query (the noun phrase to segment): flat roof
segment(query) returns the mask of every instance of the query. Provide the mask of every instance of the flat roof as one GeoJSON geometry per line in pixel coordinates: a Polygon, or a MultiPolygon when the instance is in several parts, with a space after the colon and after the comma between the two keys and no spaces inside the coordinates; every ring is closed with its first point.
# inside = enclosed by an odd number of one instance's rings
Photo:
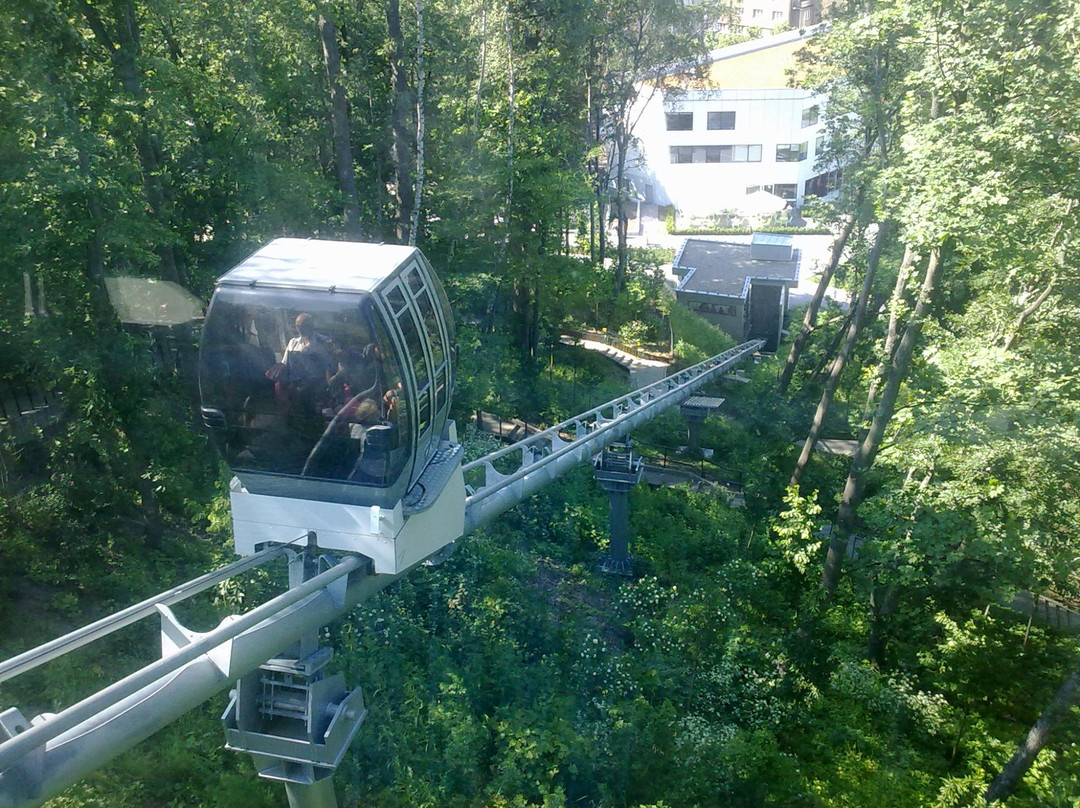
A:
{"type": "Polygon", "coordinates": [[[686,407],[702,409],[717,409],[725,402],[726,398],[715,397],[700,395],[696,395],[690,397],[683,402],[682,406],[686,407]]]}
{"type": "Polygon", "coordinates": [[[232,286],[240,285],[311,290],[335,290],[343,292],[371,292],[380,282],[417,252],[415,247],[387,244],[282,238],[273,241],[254,253],[220,278],[217,283],[232,286]]]}
{"type": "MultiPolygon", "coordinates": [[[[795,29],[764,37],[754,39],[711,51],[706,61],[706,75],[705,84],[709,89],[774,88],[785,88],[789,86],[788,70],[795,66],[795,55],[809,39],[821,32],[829,29],[825,23],[803,29],[795,29]]],[[[677,67],[662,74],[667,80],[686,72],[685,67],[677,67]]]]}
{"type": "Polygon", "coordinates": [[[687,271],[677,288],[677,292],[721,295],[736,298],[745,297],[752,279],[774,280],[790,286],[798,282],[801,258],[800,250],[794,250],[792,261],[769,261],[751,259],[751,244],[716,241],[701,239],[687,239],[675,260],[674,267],[687,271]]]}
{"type": "Polygon", "coordinates": [[[776,246],[783,246],[788,247],[792,245],[793,239],[791,235],[781,234],[766,232],[755,232],[752,237],[752,245],[762,244],[776,246]]]}

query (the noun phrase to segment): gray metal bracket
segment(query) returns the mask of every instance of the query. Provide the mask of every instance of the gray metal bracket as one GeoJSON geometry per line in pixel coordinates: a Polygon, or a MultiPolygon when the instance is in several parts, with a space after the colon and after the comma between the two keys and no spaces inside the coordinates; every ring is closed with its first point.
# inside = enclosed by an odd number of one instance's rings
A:
{"type": "MultiPolygon", "coordinates": [[[[44,747],[42,746],[27,753],[14,765],[0,773],[5,789],[21,795],[23,799],[30,800],[37,799],[40,795],[44,769],[44,747]]],[[[30,729],[32,722],[28,722],[18,708],[10,708],[0,713],[0,741],[10,739],[30,729]]]]}

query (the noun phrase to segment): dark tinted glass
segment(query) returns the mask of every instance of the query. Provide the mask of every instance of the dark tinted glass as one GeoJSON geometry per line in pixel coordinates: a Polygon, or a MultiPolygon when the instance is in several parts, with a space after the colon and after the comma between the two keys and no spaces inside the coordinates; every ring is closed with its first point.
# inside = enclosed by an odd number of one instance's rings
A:
{"type": "Polygon", "coordinates": [[[412,449],[407,408],[397,405],[393,393],[400,389],[401,367],[378,310],[369,296],[350,294],[313,294],[260,289],[220,288],[205,323],[200,362],[200,382],[204,407],[221,412],[215,433],[231,469],[384,487],[394,483],[408,462],[412,449]]]}

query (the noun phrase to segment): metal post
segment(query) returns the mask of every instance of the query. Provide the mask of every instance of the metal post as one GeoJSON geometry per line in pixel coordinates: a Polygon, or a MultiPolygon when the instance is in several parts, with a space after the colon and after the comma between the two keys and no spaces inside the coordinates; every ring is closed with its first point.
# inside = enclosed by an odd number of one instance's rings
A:
{"type": "Polygon", "coordinates": [[[701,422],[696,420],[688,420],[688,453],[690,457],[698,457],[700,453],[700,426],[701,422]]]}
{"type": "MultiPolygon", "coordinates": [[[[223,718],[227,749],[250,753],[259,776],[284,783],[290,808],[337,808],[332,775],[367,714],[360,689],[347,691],[342,674],[327,675],[326,668],[333,655],[331,647],[320,647],[320,627],[314,625],[297,637],[295,644],[260,666],[258,670],[239,679],[223,718]]],[[[298,588],[319,575],[327,559],[320,556],[315,533],[311,532],[306,549],[290,558],[289,569],[290,588],[298,588]]]]}
{"type": "Polygon", "coordinates": [[[337,808],[336,794],[331,776],[310,784],[305,784],[286,782],[285,786],[290,808],[337,808]]]}
{"type": "Polygon", "coordinates": [[[594,464],[594,478],[609,495],[609,525],[610,529],[609,552],[601,565],[601,571],[612,574],[631,575],[633,571],[633,561],[628,551],[629,537],[628,506],[629,492],[641,479],[644,467],[641,458],[632,451],[631,442],[627,440],[605,448],[594,464]]]}
{"type": "Polygon", "coordinates": [[[609,491],[609,498],[610,514],[609,518],[610,536],[609,557],[612,563],[619,565],[625,564],[629,561],[628,544],[629,534],[628,505],[629,490],[609,491]]]}

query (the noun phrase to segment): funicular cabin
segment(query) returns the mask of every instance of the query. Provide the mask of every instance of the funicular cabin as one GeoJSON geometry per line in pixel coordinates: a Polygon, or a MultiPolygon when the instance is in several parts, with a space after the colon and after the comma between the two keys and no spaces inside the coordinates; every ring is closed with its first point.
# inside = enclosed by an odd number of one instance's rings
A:
{"type": "Polygon", "coordinates": [[[434,272],[420,250],[405,246],[279,238],[219,278],[206,320],[200,354],[202,414],[234,475],[231,496],[237,552],[249,555],[268,543],[285,543],[314,530],[319,547],[359,552],[374,559],[377,571],[396,573],[425,558],[458,537],[463,530],[464,492],[460,469],[461,451],[448,411],[453,389],[454,334],[449,304],[434,272]]]}

